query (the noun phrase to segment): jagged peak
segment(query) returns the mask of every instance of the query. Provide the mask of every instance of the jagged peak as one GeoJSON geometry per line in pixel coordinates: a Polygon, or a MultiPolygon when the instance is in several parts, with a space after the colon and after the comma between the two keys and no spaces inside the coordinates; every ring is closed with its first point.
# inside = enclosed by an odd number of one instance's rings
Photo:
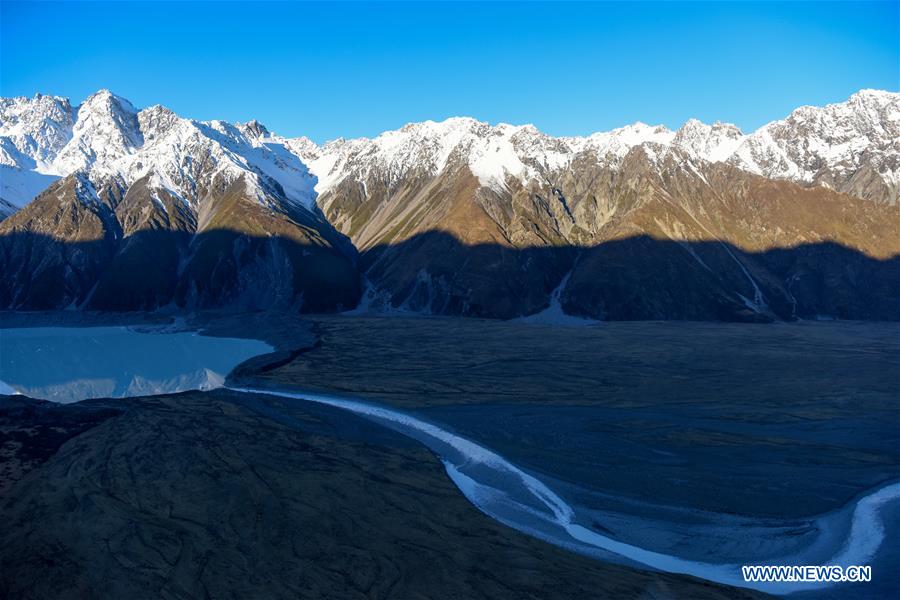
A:
{"type": "MultiPolygon", "coordinates": [[[[401,134],[411,136],[430,138],[444,137],[450,134],[462,132],[469,132],[490,127],[489,124],[470,117],[450,117],[441,121],[429,120],[407,123],[397,130],[386,130],[371,140],[373,141],[401,134]]],[[[369,138],[359,138],[364,141],[369,138]]]]}
{"type": "MultiPolygon", "coordinates": [[[[408,123],[399,129],[386,131],[371,139],[367,138],[356,138],[361,141],[373,141],[385,136],[392,137],[399,133],[427,138],[438,138],[452,136],[464,133],[482,137],[496,135],[507,137],[524,134],[549,137],[544,134],[533,124],[514,125],[509,123],[501,122],[494,124],[471,117],[463,116],[453,116],[440,121],[430,120],[408,123]]],[[[332,142],[348,142],[342,137],[332,142]]]]}
{"type": "Polygon", "coordinates": [[[742,130],[734,124],[717,120],[710,125],[696,118],[689,118],[675,133],[691,131],[724,132],[735,133],[741,135],[743,134],[742,130]]]}
{"type": "Polygon", "coordinates": [[[795,108],[785,119],[773,121],[763,127],[781,123],[787,120],[818,116],[828,114],[837,114],[848,112],[868,111],[873,104],[880,108],[892,107],[896,109],[896,118],[900,120],[900,93],[883,90],[863,89],[851,95],[847,100],[827,104],[823,106],[805,105],[795,108]]]}
{"type": "Polygon", "coordinates": [[[255,137],[268,137],[270,134],[269,130],[261,123],[257,119],[253,119],[243,124],[239,124],[239,128],[251,134],[255,137]]]}
{"type": "Polygon", "coordinates": [[[662,124],[654,125],[648,124],[639,120],[631,124],[612,130],[613,131],[627,130],[644,131],[650,131],[662,133],[663,132],[672,132],[669,128],[662,124]]]}
{"type": "Polygon", "coordinates": [[[129,100],[112,92],[108,89],[103,88],[87,97],[83,103],[79,106],[79,110],[86,108],[99,108],[104,109],[115,108],[132,113],[137,113],[138,111],[129,100]]]}
{"type": "MultiPolygon", "coordinates": [[[[407,123],[398,130],[387,130],[380,135],[396,131],[427,132],[438,132],[450,129],[485,128],[503,131],[525,131],[537,135],[545,135],[532,124],[514,125],[502,122],[495,125],[467,116],[453,116],[440,121],[430,120],[407,123]]],[[[843,106],[854,100],[873,99],[890,102],[900,102],[900,92],[865,88],[854,93],[847,100],[822,106],[806,105],[796,108],[793,112],[813,110],[843,106]]],[[[593,137],[630,132],[650,132],[662,134],[673,132],[663,125],[651,125],[639,120],[631,124],[606,131],[595,132],[586,136],[570,136],[556,139],[585,139],[593,137]]],[[[86,98],[78,108],[88,105],[106,105],[114,103],[131,112],[139,112],[128,99],[111,91],[107,88],[102,88],[86,98]]],[[[50,99],[57,102],[70,103],[68,98],[36,92],[32,98],[24,97],[0,98],[4,101],[14,100],[21,101],[45,100],[50,99]]],[[[258,130],[271,134],[270,130],[254,119],[243,124],[236,125],[258,130]]],[[[682,128],[702,125],[706,127],[710,126],[694,118],[686,120],[682,128]]],[[[740,129],[731,124],[716,121],[710,127],[718,127],[740,129]]],[[[143,110],[170,110],[158,104],[143,110]]],[[[347,142],[346,138],[341,137],[329,142],[347,142]]],[[[214,126],[223,122],[214,120],[207,122],[214,126]]],[[[356,139],[365,140],[370,138],[361,137],[356,139]]]]}
{"type": "Polygon", "coordinates": [[[740,135],[745,135],[742,129],[736,125],[732,123],[715,120],[712,125],[713,130],[725,130],[734,132],[740,135]]]}
{"type": "MultiPolygon", "coordinates": [[[[534,124],[491,123],[463,115],[411,123],[372,138],[336,139],[319,146],[307,138],[280,138],[256,120],[235,124],[220,120],[198,121],[183,118],[160,104],[136,112],[131,102],[105,88],[88,97],[69,118],[58,120],[59,108],[42,108],[48,102],[69,106],[67,99],[39,94],[14,102],[42,105],[34,109],[10,105],[7,98],[0,103],[0,135],[21,136],[16,149],[35,159],[42,172],[64,175],[77,168],[120,169],[127,156],[140,152],[142,161],[163,161],[165,152],[191,152],[181,148],[214,148],[239,168],[272,163],[280,170],[298,173],[314,172],[322,189],[326,181],[336,181],[350,173],[360,176],[375,167],[387,167],[390,178],[400,177],[411,170],[437,172],[449,163],[467,162],[483,181],[502,182],[507,174],[527,178],[567,166],[581,151],[596,155],[598,161],[615,165],[635,146],[654,144],[680,148],[698,159],[729,162],[756,173],[808,181],[814,164],[831,163],[846,141],[858,135],[867,140],[866,128],[873,130],[882,141],[892,137],[900,119],[900,92],[862,89],[845,102],[821,107],[801,107],[781,121],[775,121],[746,137],[737,126],[717,121],[710,125],[692,117],[674,132],[664,125],[652,125],[642,121],[582,137],[555,137],[542,133],[534,124]],[[803,147],[806,154],[789,157],[783,145],[797,135],[817,135],[817,145],[803,147]],[[830,123],[842,121],[848,124],[840,140],[831,135],[830,123]],[[28,110],[28,127],[12,124],[28,110]],[[157,145],[154,155],[144,152],[157,145]],[[53,132],[45,123],[60,127],[53,132]]],[[[11,149],[5,163],[19,163],[11,149]]],[[[846,146],[857,155],[859,150],[846,146]]]]}
{"type": "MultiPolygon", "coordinates": [[[[39,92],[36,92],[32,99],[35,102],[51,102],[61,104],[66,106],[70,106],[70,100],[64,97],[52,95],[45,95],[39,92]]],[[[28,99],[23,97],[23,101],[28,99]]]]}
{"type": "Polygon", "coordinates": [[[707,137],[712,134],[713,130],[712,126],[692,117],[686,121],[680,128],[676,130],[673,140],[676,144],[687,139],[691,139],[699,137],[707,137]]]}
{"type": "Polygon", "coordinates": [[[139,111],[140,113],[155,114],[163,114],[177,116],[175,112],[161,104],[155,104],[139,111]]]}
{"type": "Polygon", "coordinates": [[[284,142],[299,156],[304,160],[308,160],[313,159],[319,155],[321,150],[320,146],[306,136],[300,136],[293,138],[285,139],[284,142]]]}
{"type": "Polygon", "coordinates": [[[849,100],[864,99],[872,98],[880,100],[891,101],[900,101],[900,92],[895,92],[884,90],[866,88],[858,91],[850,96],[849,100]]]}
{"type": "Polygon", "coordinates": [[[634,135],[646,135],[650,134],[658,136],[667,136],[675,133],[663,125],[650,125],[641,121],[635,121],[634,123],[620,127],[607,131],[601,131],[593,133],[585,138],[572,138],[575,139],[602,139],[610,137],[626,137],[634,135]]]}
{"type": "Polygon", "coordinates": [[[140,111],[137,116],[141,132],[144,138],[145,143],[152,142],[163,137],[182,121],[189,122],[188,120],[182,119],[173,111],[159,104],[157,104],[140,111]]]}
{"type": "Polygon", "coordinates": [[[702,128],[706,129],[712,127],[696,118],[689,118],[682,126],[679,130],[702,128]]]}
{"type": "Polygon", "coordinates": [[[65,97],[45,94],[37,91],[32,97],[24,96],[0,97],[0,103],[28,105],[48,103],[54,103],[66,105],[70,104],[69,99],[65,97]]]}

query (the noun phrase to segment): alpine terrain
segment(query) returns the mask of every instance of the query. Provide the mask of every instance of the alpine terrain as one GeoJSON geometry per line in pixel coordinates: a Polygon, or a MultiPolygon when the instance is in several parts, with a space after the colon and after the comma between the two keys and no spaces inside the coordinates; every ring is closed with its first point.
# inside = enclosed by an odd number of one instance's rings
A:
{"type": "Polygon", "coordinates": [[[747,135],[733,125],[690,120],[676,131],[640,123],[585,137],[551,137],[530,126],[492,125],[468,118],[410,124],[372,139],[335,140],[320,146],[308,139],[279,137],[255,121],[243,124],[185,119],[160,105],[142,109],[104,89],[78,105],[54,96],[0,99],[0,269],[0,307],[12,309],[185,309],[223,307],[330,312],[350,309],[558,321],[562,319],[682,319],[765,321],[801,318],[900,319],[900,93],[862,90],[841,104],[802,108],[747,135]]]}

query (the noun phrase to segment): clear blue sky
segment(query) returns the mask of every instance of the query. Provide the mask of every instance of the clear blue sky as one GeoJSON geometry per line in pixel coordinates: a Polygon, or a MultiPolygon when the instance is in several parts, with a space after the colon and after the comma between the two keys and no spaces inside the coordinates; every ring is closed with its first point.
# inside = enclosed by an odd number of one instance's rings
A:
{"type": "Polygon", "coordinates": [[[141,107],[161,103],[190,118],[241,121],[256,118],[281,135],[307,135],[319,142],[336,137],[371,136],[411,121],[466,115],[493,122],[530,123],[553,135],[587,134],[640,120],[676,127],[690,117],[734,122],[747,131],[786,114],[796,106],[841,101],[862,87],[900,90],[900,16],[897,2],[759,3],[475,3],[195,3],[19,3],[2,0],[0,30],[0,96],[29,95],[39,92],[71,97],[75,103],[100,88],[109,88],[141,107]]]}

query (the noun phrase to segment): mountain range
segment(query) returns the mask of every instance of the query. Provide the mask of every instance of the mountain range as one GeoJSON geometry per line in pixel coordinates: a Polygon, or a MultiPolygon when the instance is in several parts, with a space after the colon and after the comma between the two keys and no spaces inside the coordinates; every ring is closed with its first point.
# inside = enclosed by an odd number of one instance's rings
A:
{"type": "Polygon", "coordinates": [[[690,120],[676,131],[640,123],[584,137],[551,137],[530,126],[492,125],[468,118],[410,124],[372,139],[338,139],[319,146],[307,138],[278,137],[256,121],[240,124],[186,119],[159,105],[141,110],[105,89],[77,105],[56,96],[0,99],[0,307],[11,309],[190,310],[201,308],[286,309],[307,312],[352,310],[534,319],[684,319],[764,321],[801,318],[900,319],[900,93],[862,90],[841,104],[802,108],[747,135],[733,125],[690,120]]]}

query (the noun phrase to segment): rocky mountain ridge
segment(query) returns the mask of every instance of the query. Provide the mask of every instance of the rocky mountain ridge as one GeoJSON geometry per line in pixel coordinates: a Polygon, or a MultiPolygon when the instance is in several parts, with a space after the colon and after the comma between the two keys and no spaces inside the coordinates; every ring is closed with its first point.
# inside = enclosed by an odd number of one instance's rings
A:
{"type": "Polygon", "coordinates": [[[160,106],[139,110],[105,89],[76,107],[64,99],[46,96],[0,100],[0,163],[6,211],[15,213],[0,224],[0,262],[5,274],[0,304],[9,308],[182,308],[237,305],[247,308],[289,308],[309,311],[346,309],[360,301],[369,309],[507,318],[559,314],[596,319],[684,319],[899,318],[897,162],[900,152],[900,94],[863,90],[843,104],[801,109],[746,136],[732,125],[691,120],[677,131],[641,123],[585,137],[553,138],[531,126],[491,125],[465,117],[411,124],[371,139],[337,140],[319,146],[305,138],[282,138],[255,121],[243,124],[187,120],[160,106]],[[28,192],[51,183],[29,203],[28,192]]]}
{"type": "Polygon", "coordinates": [[[492,125],[464,117],[410,124],[372,139],[338,139],[319,146],[307,138],[286,138],[273,134],[255,120],[238,126],[219,121],[202,122],[186,119],[159,105],[138,111],[130,102],[103,89],[75,107],[65,98],[44,95],[0,99],[0,158],[4,182],[1,197],[8,203],[22,207],[50,183],[44,178],[61,177],[83,170],[135,180],[153,170],[190,194],[190,175],[182,168],[188,157],[209,154],[229,167],[265,174],[284,185],[287,197],[310,207],[319,195],[348,177],[364,178],[367,171],[379,169],[398,179],[415,170],[437,175],[454,155],[462,155],[483,186],[503,186],[508,175],[526,182],[549,170],[564,168],[586,152],[606,165],[616,165],[631,148],[646,144],[685,151],[694,161],[725,162],[765,177],[819,185],[895,205],[900,175],[900,93],[862,90],[843,103],[796,109],[786,119],[774,121],[745,136],[736,126],[719,122],[709,125],[692,118],[676,131],[640,123],[583,137],[550,137],[532,126],[492,125]]]}

